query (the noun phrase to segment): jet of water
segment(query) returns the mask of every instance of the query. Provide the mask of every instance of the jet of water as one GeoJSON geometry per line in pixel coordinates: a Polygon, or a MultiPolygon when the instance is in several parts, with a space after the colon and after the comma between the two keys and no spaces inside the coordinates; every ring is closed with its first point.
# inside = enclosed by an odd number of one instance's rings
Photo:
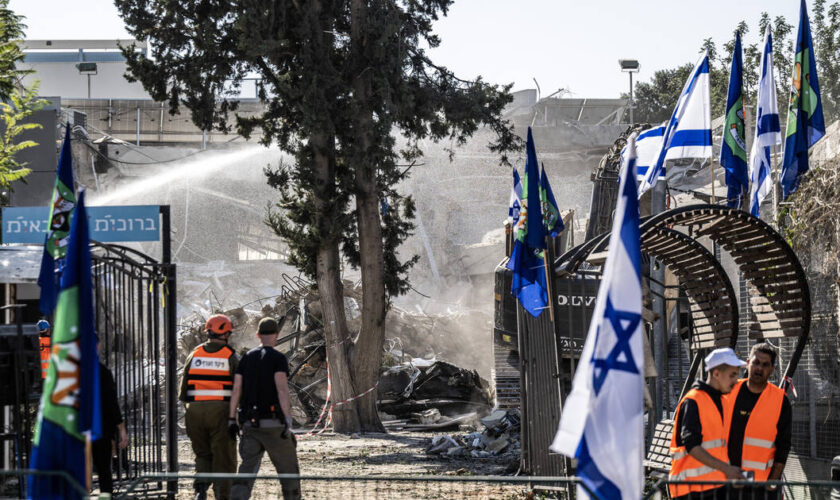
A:
{"type": "Polygon", "coordinates": [[[107,205],[118,201],[131,199],[160,188],[180,179],[201,177],[215,172],[223,168],[232,166],[249,159],[256,155],[265,153],[267,149],[260,147],[253,147],[225,154],[215,154],[209,155],[203,153],[184,161],[171,166],[163,172],[145,179],[130,183],[111,192],[98,197],[93,200],[92,205],[107,205]]]}

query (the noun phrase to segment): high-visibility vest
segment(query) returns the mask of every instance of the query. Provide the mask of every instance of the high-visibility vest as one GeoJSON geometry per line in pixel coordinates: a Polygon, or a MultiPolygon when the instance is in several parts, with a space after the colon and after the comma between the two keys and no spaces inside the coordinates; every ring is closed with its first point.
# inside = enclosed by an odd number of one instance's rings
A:
{"type": "Polygon", "coordinates": [[[187,401],[229,401],[232,393],[233,377],[230,371],[230,360],[235,354],[232,348],[226,345],[214,353],[208,352],[202,344],[193,351],[190,363],[186,369],[187,385],[187,401]]]}
{"type": "MultiPolygon", "coordinates": [[[[697,403],[702,430],[702,441],[700,446],[715,458],[728,463],[727,436],[729,428],[729,418],[724,410],[724,418],[711,398],[704,390],[691,389],[679,403],[677,415],[685,400],[690,399],[697,403]]],[[[684,446],[677,446],[677,435],[679,431],[679,419],[676,418],[670,446],[672,462],[669,479],[673,481],[727,481],[724,473],[700,462],[690,455],[684,446]]],[[[700,492],[720,487],[722,484],[670,484],[669,489],[672,497],[682,496],[692,492],[700,492]]]]}
{"type": "Polygon", "coordinates": [[[39,336],[40,353],[40,357],[41,371],[42,379],[46,379],[49,365],[51,345],[51,340],[50,336],[39,336]]]}
{"type": "MultiPolygon", "coordinates": [[[[741,457],[741,469],[754,471],[755,481],[767,481],[773,465],[776,448],[775,444],[777,433],[777,426],[785,396],[784,390],[772,384],[768,383],[760,395],[748,419],[744,434],[741,457]]],[[[749,390],[745,383],[747,379],[740,379],[729,394],[724,397],[724,406],[726,414],[733,415],[734,405],[740,390],[749,390]]]]}

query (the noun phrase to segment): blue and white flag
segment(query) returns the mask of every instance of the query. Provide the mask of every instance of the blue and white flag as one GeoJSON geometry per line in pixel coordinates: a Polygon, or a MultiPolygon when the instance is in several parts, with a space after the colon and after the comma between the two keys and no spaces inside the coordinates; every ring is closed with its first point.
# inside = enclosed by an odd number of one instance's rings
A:
{"type": "MultiPolygon", "coordinates": [[[[635,141],[635,145],[637,157],[636,163],[637,175],[637,180],[642,181],[646,175],[648,170],[657,160],[660,152],[666,125],[666,123],[641,131],[635,141]]],[[[659,177],[661,180],[667,174],[663,167],[659,177]]],[[[626,153],[627,145],[622,150],[622,159],[626,153]]]]}
{"type": "Polygon", "coordinates": [[[677,104],[664,130],[661,148],[655,162],[647,172],[639,187],[638,195],[640,196],[655,185],[658,179],[663,176],[666,160],[689,158],[711,158],[713,152],[712,145],[709,72],[708,55],[704,54],[693,69],[682,91],[677,104]]]}
{"type": "Polygon", "coordinates": [[[546,231],[541,209],[539,168],[531,128],[527,130],[526,149],[526,165],[522,189],[522,207],[518,223],[515,227],[515,240],[507,268],[513,271],[511,291],[525,310],[534,317],[538,317],[548,306],[547,282],[544,252],[546,245],[546,231]]]}
{"type": "Polygon", "coordinates": [[[772,190],[773,183],[771,175],[771,149],[777,145],[781,144],[780,124],[777,103],[773,61],[772,36],[768,25],[765,34],[757,99],[756,124],[755,135],[750,154],[750,213],[758,218],[760,204],[772,190]]]}
{"type": "MultiPolygon", "coordinates": [[[[558,431],[549,449],[578,459],[577,473],[584,485],[601,500],[624,499],[641,499],[644,484],[643,467],[644,436],[643,431],[643,379],[644,369],[639,209],[635,179],[635,146],[632,138],[628,144],[611,235],[608,253],[592,319],[574,379],[572,390],[565,402],[558,431]]],[[[579,498],[587,498],[586,490],[578,486],[579,498]]]]}
{"type": "Polygon", "coordinates": [[[515,167],[513,170],[513,185],[510,197],[509,210],[507,221],[511,224],[511,227],[515,228],[519,219],[519,217],[522,205],[522,185],[518,172],[515,167]]]}

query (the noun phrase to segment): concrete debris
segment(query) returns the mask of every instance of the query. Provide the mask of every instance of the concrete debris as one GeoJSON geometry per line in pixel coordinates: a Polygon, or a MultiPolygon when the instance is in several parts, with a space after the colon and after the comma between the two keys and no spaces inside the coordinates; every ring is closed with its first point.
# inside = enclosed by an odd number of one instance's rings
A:
{"type": "Polygon", "coordinates": [[[497,454],[505,449],[509,445],[509,441],[504,438],[500,438],[492,441],[486,447],[489,452],[497,454]]]}
{"type": "MultiPolygon", "coordinates": [[[[478,419],[491,411],[494,396],[490,384],[475,371],[462,368],[442,359],[466,359],[462,353],[469,350],[451,340],[460,316],[455,314],[453,318],[437,317],[393,308],[386,322],[387,340],[381,366],[381,378],[377,393],[382,419],[389,428],[439,430],[472,423],[478,426],[478,419]],[[450,338],[445,342],[437,342],[442,338],[450,338]]],[[[264,316],[282,317],[278,348],[287,355],[290,368],[289,379],[292,403],[292,417],[299,426],[313,424],[320,414],[327,396],[327,362],[320,299],[316,290],[304,280],[283,275],[284,287],[282,293],[275,297],[239,307],[195,312],[180,320],[179,353],[181,364],[191,350],[206,340],[204,325],[205,317],[220,311],[230,317],[234,328],[230,343],[238,352],[244,352],[256,345],[255,333],[259,319],[264,316]]],[[[350,331],[358,331],[361,327],[361,287],[349,281],[344,281],[344,303],[350,331]]]]}
{"type": "Polygon", "coordinates": [[[500,424],[507,414],[505,410],[496,409],[489,415],[481,419],[481,423],[486,427],[490,428],[495,427],[500,424]]]}
{"type": "Polygon", "coordinates": [[[433,437],[426,449],[426,453],[430,455],[444,455],[448,457],[460,457],[467,456],[479,459],[504,456],[510,459],[512,464],[518,462],[521,448],[520,441],[520,426],[521,418],[518,408],[506,410],[495,410],[486,417],[481,419],[484,429],[480,432],[472,432],[463,436],[451,435],[438,435],[433,437]]]}
{"type": "Polygon", "coordinates": [[[431,441],[431,445],[426,449],[427,453],[432,454],[439,454],[445,452],[451,448],[459,447],[461,445],[449,436],[445,435],[434,436],[431,441]]]}
{"type": "Polygon", "coordinates": [[[437,422],[441,419],[441,415],[440,411],[436,408],[432,408],[424,411],[412,413],[410,414],[413,419],[417,421],[421,424],[431,424],[437,422]]]}

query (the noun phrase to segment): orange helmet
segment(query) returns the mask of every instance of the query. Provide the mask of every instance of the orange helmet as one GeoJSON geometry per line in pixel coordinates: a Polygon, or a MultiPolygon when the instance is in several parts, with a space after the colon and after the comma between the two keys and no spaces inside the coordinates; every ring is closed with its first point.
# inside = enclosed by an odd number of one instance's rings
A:
{"type": "Polygon", "coordinates": [[[229,317],[223,314],[216,314],[207,319],[205,326],[205,332],[212,337],[218,337],[232,332],[232,323],[229,317]]]}

